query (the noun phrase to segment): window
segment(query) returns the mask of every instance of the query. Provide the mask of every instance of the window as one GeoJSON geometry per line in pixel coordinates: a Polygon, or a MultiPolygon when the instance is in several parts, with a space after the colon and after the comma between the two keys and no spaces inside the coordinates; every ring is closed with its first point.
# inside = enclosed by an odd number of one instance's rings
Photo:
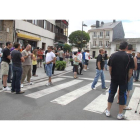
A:
{"type": "Polygon", "coordinates": [[[106,46],[109,46],[109,41],[106,41],[106,46]]]}
{"type": "Polygon", "coordinates": [[[54,33],[56,33],[56,28],[54,24],[54,33]]]}
{"type": "Polygon", "coordinates": [[[48,21],[44,20],[44,29],[47,29],[47,22],[48,21]]]}
{"type": "Polygon", "coordinates": [[[96,37],[97,35],[95,31],[93,34],[93,37],[96,37]]]}
{"type": "Polygon", "coordinates": [[[100,32],[100,36],[103,37],[103,32],[100,32]]]}
{"type": "Polygon", "coordinates": [[[37,20],[32,20],[32,23],[35,25],[37,25],[37,20]]]}
{"type": "Polygon", "coordinates": [[[50,22],[47,22],[47,30],[51,31],[50,30],[50,22]]]}
{"type": "Polygon", "coordinates": [[[0,31],[2,31],[3,27],[2,20],[0,20],[0,31]]]}
{"type": "Polygon", "coordinates": [[[106,36],[110,36],[110,32],[108,31],[106,31],[106,36]]]}
{"type": "Polygon", "coordinates": [[[93,41],[93,46],[96,46],[96,41],[93,41]]]}
{"type": "Polygon", "coordinates": [[[102,46],[102,41],[99,41],[99,46],[102,46]]]}
{"type": "Polygon", "coordinates": [[[42,20],[38,20],[38,26],[43,28],[44,26],[44,21],[42,20]]]}
{"type": "Polygon", "coordinates": [[[50,23],[50,31],[53,32],[53,24],[50,23]]]}

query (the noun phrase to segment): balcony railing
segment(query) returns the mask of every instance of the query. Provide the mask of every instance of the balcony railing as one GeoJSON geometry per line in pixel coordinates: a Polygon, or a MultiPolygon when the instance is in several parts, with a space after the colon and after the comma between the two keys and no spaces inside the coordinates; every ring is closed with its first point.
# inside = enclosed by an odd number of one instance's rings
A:
{"type": "Polygon", "coordinates": [[[102,48],[107,49],[111,49],[111,47],[110,46],[106,46],[102,45],[103,46],[99,45],[95,45],[97,46],[91,46],[91,49],[98,49],[102,48]]]}
{"type": "Polygon", "coordinates": [[[60,33],[56,33],[55,36],[55,41],[67,42],[67,36],[64,35],[60,33]]]}

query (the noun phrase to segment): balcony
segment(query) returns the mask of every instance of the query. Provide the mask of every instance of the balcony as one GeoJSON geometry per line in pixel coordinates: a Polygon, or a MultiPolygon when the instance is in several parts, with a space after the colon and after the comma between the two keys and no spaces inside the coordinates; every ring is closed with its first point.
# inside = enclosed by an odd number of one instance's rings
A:
{"type": "Polygon", "coordinates": [[[104,37],[99,35],[98,38],[100,39],[104,39],[102,38],[104,37]]]}
{"type": "Polygon", "coordinates": [[[55,36],[55,41],[58,42],[63,42],[63,43],[67,42],[67,36],[64,35],[60,33],[56,33],[55,36]]]}
{"type": "Polygon", "coordinates": [[[111,37],[109,36],[105,36],[106,39],[109,39],[111,37]]]}
{"type": "Polygon", "coordinates": [[[96,39],[97,39],[97,36],[94,36],[91,38],[96,39]]]}

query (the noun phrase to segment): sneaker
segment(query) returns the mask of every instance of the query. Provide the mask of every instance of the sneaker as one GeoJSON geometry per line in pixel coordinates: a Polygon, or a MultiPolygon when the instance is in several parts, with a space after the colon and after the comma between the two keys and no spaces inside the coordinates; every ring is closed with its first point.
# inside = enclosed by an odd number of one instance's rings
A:
{"type": "Polygon", "coordinates": [[[87,70],[86,69],[82,70],[86,72],[87,70]]]}
{"type": "Polygon", "coordinates": [[[109,113],[111,112],[106,109],[105,112],[105,113],[108,118],[111,114],[109,113]]]}
{"type": "Polygon", "coordinates": [[[50,86],[51,84],[49,82],[45,85],[47,86],[50,86]]]}
{"type": "Polygon", "coordinates": [[[125,114],[118,114],[117,117],[117,119],[122,120],[122,119],[126,119],[127,118],[123,115],[125,114]]]}
{"type": "Polygon", "coordinates": [[[23,88],[23,84],[21,84],[21,88],[23,88]]]}
{"type": "Polygon", "coordinates": [[[8,87],[4,88],[3,86],[3,91],[11,91],[11,88],[8,87]]]}
{"type": "Polygon", "coordinates": [[[33,85],[35,83],[31,82],[30,81],[29,85],[33,85]]]}
{"type": "Polygon", "coordinates": [[[96,87],[93,88],[91,87],[93,90],[96,90],[96,87]]]}
{"type": "Polygon", "coordinates": [[[108,87],[104,87],[106,88],[101,88],[104,89],[108,89],[108,87]]]}

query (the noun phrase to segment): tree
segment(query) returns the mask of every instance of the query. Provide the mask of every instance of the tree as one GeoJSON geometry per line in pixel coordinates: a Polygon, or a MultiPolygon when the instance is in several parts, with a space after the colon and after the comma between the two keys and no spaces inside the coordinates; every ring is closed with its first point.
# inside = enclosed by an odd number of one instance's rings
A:
{"type": "Polygon", "coordinates": [[[68,50],[70,52],[72,48],[69,44],[64,44],[63,48],[65,52],[68,50]]]}
{"type": "Polygon", "coordinates": [[[83,34],[82,35],[82,31],[79,30],[77,31],[72,32],[69,36],[69,43],[71,43],[71,44],[79,49],[83,49],[81,48],[85,47],[85,45],[88,41],[89,43],[90,38],[89,34],[84,31],[83,30],[83,34]]]}

